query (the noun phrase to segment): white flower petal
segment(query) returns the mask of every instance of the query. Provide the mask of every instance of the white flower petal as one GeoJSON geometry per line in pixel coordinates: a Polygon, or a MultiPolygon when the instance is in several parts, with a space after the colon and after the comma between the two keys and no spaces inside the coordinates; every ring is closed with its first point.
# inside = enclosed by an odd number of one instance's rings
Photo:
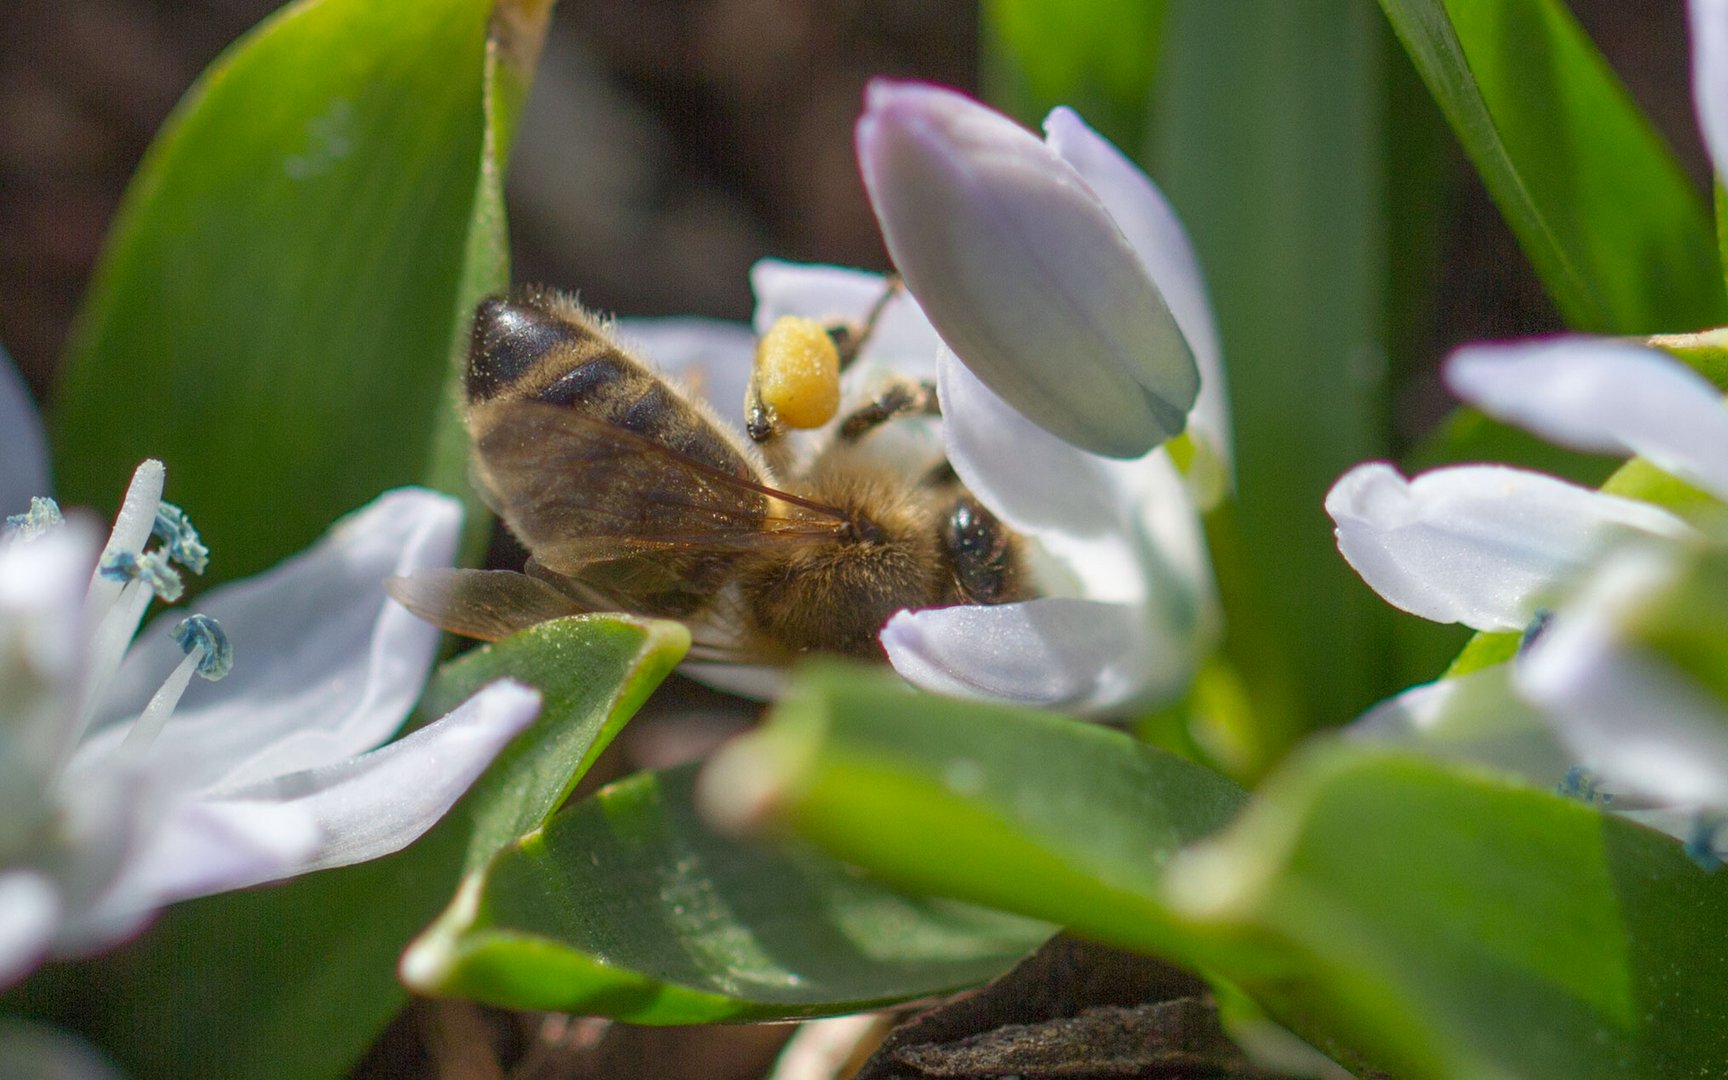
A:
{"type": "Polygon", "coordinates": [[[1355,467],[1334,485],[1324,504],[1335,523],[1339,548],[1352,567],[1386,600],[1405,611],[1440,622],[1458,622],[1480,630],[1517,630],[1527,625],[1550,592],[1617,540],[1641,533],[1666,536],[1689,535],[1690,528],[1667,512],[1650,505],[1599,493],[1542,474],[1498,466],[1463,466],[1434,470],[1408,482],[1387,464],[1376,463],[1355,467]]]}
{"type": "Polygon", "coordinates": [[[28,868],[0,872],[0,988],[8,987],[18,981],[44,959],[55,936],[62,911],[60,896],[53,882],[43,874],[28,868]]]}
{"type": "Polygon", "coordinates": [[[723,320],[677,317],[618,319],[618,334],[624,343],[662,372],[678,376],[686,386],[707,400],[720,416],[738,425],[754,359],[756,337],[748,325],[723,320]]]}
{"type": "MultiPolygon", "coordinates": [[[[862,322],[879,302],[888,286],[884,275],[849,268],[763,259],[751,269],[751,282],[757,305],[753,320],[757,334],[765,333],[781,316],[800,316],[823,321],[862,322]]],[[[859,360],[887,368],[909,378],[934,378],[935,357],[941,341],[914,297],[903,289],[889,300],[876,322],[859,360]]]]}
{"type": "Polygon", "coordinates": [[[1519,690],[1547,711],[1557,735],[1614,791],[1626,790],[1662,803],[1702,806],[1728,813],[1728,712],[1721,701],[1672,667],[1632,647],[1617,636],[1627,610],[1672,582],[1673,562],[1660,551],[1635,546],[1617,553],[1597,571],[1533,644],[1518,667],[1516,679],[1519,690]]]}
{"type": "Polygon", "coordinates": [[[1148,271],[1191,348],[1200,374],[1200,392],[1189,418],[1188,433],[1210,446],[1225,473],[1219,480],[1228,486],[1232,452],[1227,393],[1218,331],[1209,302],[1205,282],[1185,229],[1155,183],[1114,145],[1090,127],[1071,109],[1063,105],[1050,112],[1044,123],[1047,143],[1078,172],[1104,205],[1148,271]]]}
{"type": "Polygon", "coordinates": [[[52,496],[46,441],[37,410],[22,379],[4,350],[0,348],[0,517],[27,511],[32,496],[52,496]]]}
{"type": "Polygon", "coordinates": [[[1069,164],[1023,128],[964,96],[935,86],[872,82],[855,136],[865,184],[894,262],[947,344],[1001,396],[1040,425],[1080,447],[1114,457],[1138,457],[1183,428],[1200,386],[1190,349],[1157,288],[1102,203],[1069,164]]]}
{"type": "Polygon", "coordinates": [[[1692,55],[1692,82],[1695,107],[1704,141],[1718,177],[1728,177],[1728,0],[1690,0],[1689,8],[1692,55]]]}
{"type": "Polygon", "coordinates": [[[66,774],[59,777],[57,797],[61,819],[57,826],[59,843],[43,856],[43,864],[51,868],[66,911],[54,954],[71,955],[115,943],[130,934],[151,916],[154,905],[115,920],[96,913],[106,898],[125,888],[120,884],[143,864],[174,804],[164,785],[141,768],[123,767],[88,775],[66,774]]]}
{"type": "Polygon", "coordinates": [[[293,809],[316,824],[320,845],[291,871],[299,873],[362,862],[400,850],[433,826],[490,764],[505,744],[526,728],[538,714],[541,698],[537,690],[513,682],[503,681],[492,684],[441,719],[383,747],[341,763],[261,781],[223,794],[217,804],[242,805],[255,799],[264,805],[293,809]]]}
{"type": "Polygon", "coordinates": [[[1110,711],[1160,696],[1184,682],[1192,664],[1184,642],[1156,642],[1141,612],[1132,605],[1066,598],[1045,598],[995,606],[961,606],[900,612],[887,622],[880,639],[894,668],[911,683],[933,692],[1084,711],[1110,711]]]}
{"type": "Polygon", "coordinates": [[[69,921],[57,948],[64,955],[77,955],[106,948],[138,932],[165,904],[293,876],[317,849],[321,837],[316,822],[298,807],[264,802],[235,802],[187,797],[175,803],[127,861],[125,869],[95,901],[69,921]]]}
{"type": "Polygon", "coordinates": [[[771,701],[780,696],[787,680],[788,670],[784,667],[748,664],[685,662],[678,667],[680,673],[716,690],[758,701],[771,701]]]}
{"type": "Polygon", "coordinates": [[[1520,775],[1539,787],[1552,788],[1560,784],[1579,759],[1556,739],[1542,713],[1513,691],[1512,664],[1498,664],[1466,675],[1417,686],[1375,706],[1344,731],[1348,737],[1371,743],[1404,747],[1437,756],[1489,766],[1520,775]]]}
{"type": "MultiPolygon", "coordinates": [[[[455,500],[422,489],[403,489],[385,495],[337,524],[319,543],[263,574],[215,589],[199,599],[199,609],[219,620],[235,648],[234,672],[218,683],[196,683],[148,753],[148,760],[171,774],[182,790],[226,785],[340,761],[379,744],[398,728],[419,694],[434,655],[439,631],[385,597],[383,579],[452,562],[461,511],[455,500]]],[[[180,615],[173,611],[144,630],[123,666],[104,714],[110,721],[135,714],[181,655],[166,630],[180,615]]],[[[112,724],[81,745],[74,767],[91,767],[117,747],[125,725],[112,724]]]]}
{"type": "Polygon", "coordinates": [[[1119,536],[1131,514],[1112,468],[1116,463],[1089,453],[1043,430],[996,394],[945,348],[938,362],[939,395],[944,407],[943,433],[949,460],[966,486],[1004,522],[1021,532],[1053,531],[1081,537],[1119,536]]]}
{"type": "Polygon", "coordinates": [[[84,594],[101,542],[91,522],[77,517],[31,540],[0,544],[0,698],[8,712],[0,726],[0,852],[34,831],[47,809],[42,800],[52,779],[70,752],[70,717],[79,699],[86,636],[84,594]]]}
{"type": "MultiPolygon", "coordinates": [[[[1032,540],[1068,572],[1080,599],[1123,605],[1144,641],[1131,647],[1153,660],[1134,696],[1158,699],[1185,683],[1201,653],[1214,642],[1222,622],[1201,522],[1181,475],[1162,451],[1136,461],[1111,460],[1087,453],[1036,427],[996,396],[946,350],[940,362],[940,390],[945,406],[944,434],[951,463],[968,488],[1010,527],[1032,540]]],[[[1113,663],[1107,656],[1090,668],[1098,679],[1112,679],[1113,663]]],[[[1114,694],[1101,685],[1096,692],[1101,699],[1114,694]]],[[[1048,591],[1056,583],[1039,581],[1048,591]]]]}
{"type": "Polygon", "coordinates": [[[1470,346],[1457,351],[1447,363],[1446,376],[1455,393],[1496,417],[1518,425],[1559,444],[1581,450],[1644,457],[1657,466],[1728,500],[1728,415],[1719,392],[1705,379],[1669,355],[1630,343],[1600,338],[1564,337],[1533,343],[1470,346]]]}

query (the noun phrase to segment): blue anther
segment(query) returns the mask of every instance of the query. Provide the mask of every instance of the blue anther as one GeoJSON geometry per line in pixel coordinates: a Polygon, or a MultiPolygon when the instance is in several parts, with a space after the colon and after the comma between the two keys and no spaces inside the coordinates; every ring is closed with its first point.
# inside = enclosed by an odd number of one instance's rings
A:
{"type": "Polygon", "coordinates": [[[56,502],[50,497],[32,497],[30,507],[26,513],[7,516],[5,520],[5,534],[25,541],[32,540],[53,528],[63,524],[63,518],[56,502]]]}
{"type": "Polygon", "coordinates": [[[137,555],[129,551],[115,551],[104,557],[99,568],[100,575],[109,580],[120,581],[141,580],[159,597],[170,604],[177,601],[183,593],[183,583],[161,551],[137,555]]]}
{"type": "Polygon", "coordinates": [[[1725,821],[1721,815],[1710,813],[1700,813],[1693,819],[1684,844],[1684,851],[1687,857],[1706,872],[1714,871],[1723,865],[1723,860],[1717,852],[1715,844],[1716,835],[1725,821]]]}
{"type": "Polygon", "coordinates": [[[233,650],[230,641],[215,619],[203,614],[193,614],[180,622],[171,633],[174,639],[188,656],[196,649],[203,651],[197,666],[198,675],[215,682],[230,673],[233,662],[233,650]]]}
{"type": "Polygon", "coordinates": [[[1538,609],[1534,614],[1530,622],[1522,631],[1517,649],[1519,655],[1524,654],[1535,644],[1551,625],[1553,618],[1553,613],[1546,609],[1538,609]]]}
{"type": "Polygon", "coordinates": [[[202,574],[208,566],[209,549],[202,543],[196,530],[182,509],[172,504],[160,502],[151,532],[163,543],[163,549],[171,559],[195,573],[202,574]]]}
{"type": "Polygon", "coordinates": [[[1613,794],[1603,790],[1598,776],[1590,769],[1580,764],[1570,767],[1562,780],[1556,787],[1556,793],[1562,796],[1597,806],[1608,806],[1613,800],[1613,794]]]}

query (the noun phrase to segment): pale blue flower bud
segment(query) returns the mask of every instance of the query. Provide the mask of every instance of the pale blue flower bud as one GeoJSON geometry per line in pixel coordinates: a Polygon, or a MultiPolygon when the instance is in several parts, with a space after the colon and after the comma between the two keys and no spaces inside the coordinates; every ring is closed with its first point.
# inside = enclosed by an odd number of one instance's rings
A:
{"type": "Polygon", "coordinates": [[[987,386],[1034,422],[1078,447],[1112,457],[1137,457],[1182,431],[1200,386],[1194,355],[1165,300],[1121,228],[1074,167],[1034,135],[959,93],[928,85],[877,81],[871,84],[855,136],[864,181],[896,266],[944,341],[987,386]]]}

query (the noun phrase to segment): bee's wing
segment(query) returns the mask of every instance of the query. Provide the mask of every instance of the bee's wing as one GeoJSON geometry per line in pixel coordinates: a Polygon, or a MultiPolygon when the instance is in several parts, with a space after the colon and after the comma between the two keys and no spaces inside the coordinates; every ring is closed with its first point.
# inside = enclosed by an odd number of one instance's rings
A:
{"type": "Polygon", "coordinates": [[[516,572],[455,569],[418,570],[410,576],[386,579],[386,592],[416,615],[450,632],[493,642],[541,622],[590,610],[545,581],[516,572]]]}
{"type": "Polygon", "coordinates": [[[589,417],[568,408],[527,401],[490,404],[485,429],[477,433],[475,474],[489,501],[542,563],[559,573],[571,573],[586,564],[668,550],[720,554],[831,538],[847,527],[844,513],[707,465],[617,424],[589,417]]]}

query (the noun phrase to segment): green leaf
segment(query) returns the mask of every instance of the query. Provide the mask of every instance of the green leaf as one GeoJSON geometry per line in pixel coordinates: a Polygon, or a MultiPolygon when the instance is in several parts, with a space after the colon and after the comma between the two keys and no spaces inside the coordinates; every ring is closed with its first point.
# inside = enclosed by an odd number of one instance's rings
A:
{"type": "Polygon", "coordinates": [[[1666,352],[1685,363],[1705,377],[1719,390],[1728,392],[1728,329],[1718,328],[1700,332],[1658,335],[1651,337],[1647,343],[1666,352]]]}
{"type": "Polygon", "coordinates": [[[1381,6],[1564,317],[1576,329],[1609,333],[1649,333],[1719,325],[1728,317],[1714,228],[1703,203],[1668,149],[1565,7],[1554,0],[1381,0],[1381,6]]]}
{"type": "Polygon", "coordinates": [[[450,360],[476,296],[506,284],[502,217],[495,197],[502,161],[549,5],[542,0],[501,3],[498,24],[509,29],[507,46],[488,46],[489,0],[325,0],[288,6],[235,45],[205,73],[167,122],[134,177],[80,316],[53,419],[59,490],[69,502],[112,508],[136,462],[151,455],[168,463],[170,499],[186,506],[214,551],[208,582],[251,574],[308,544],[334,519],[392,486],[421,481],[464,492],[459,442],[451,432],[450,360]]]}
{"type": "Polygon", "coordinates": [[[372,862],[303,877],[275,887],[221,895],[177,906],[140,942],[105,959],[50,969],[26,984],[15,1006],[86,1032],[136,1074],[199,1077],[286,1077],[339,1074],[356,1060],[405,1000],[395,972],[397,957],[411,937],[444,907],[470,862],[479,862],[520,833],[541,825],[632,712],[683,656],[689,634],[677,624],[615,616],[584,616],[547,623],[459,659],[440,673],[425,696],[429,707],[444,708],[484,683],[505,675],[541,688],[544,706],[534,725],[508,747],[444,820],[407,850],[372,862]]]}
{"type": "Polygon", "coordinates": [[[807,846],[755,847],[722,837],[698,820],[692,797],[694,765],[661,774],[638,774],[556,815],[543,831],[502,852],[466,884],[451,907],[408,951],[403,975],[418,992],[473,998],[504,1007],[603,1015],[638,1023],[675,1024],[778,1019],[851,1012],[979,984],[1005,971],[1055,932],[1052,926],[950,901],[907,898],[807,846]]]}
{"type": "Polygon", "coordinates": [[[1065,104],[1077,110],[1092,126],[1129,152],[1145,144],[1149,97],[1162,40],[1168,0],[987,0],[982,11],[982,67],[986,99],[1027,125],[1035,128],[1054,106],[1065,104]]]}
{"type": "Polygon", "coordinates": [[[541,624],[496,643],[483,646],[445,665],[427,690],[417,711],[424,720],[443,715],[492,681],[506,677],[535,686],[542,694],[542,719],[533,729],[533,740],[513,743],[475,786],[466,806],[467,855],[462,870],[471,871],[516,839],[536,829],[565,801],[611,740],[685,654],[690,644],[689,631],[680,623],[618,615],[582,615],[541,624]]]}
{"type": "Polygon", "coordinates": [[[1687,860],[1673,838],[1485,771],[1335,742],[1284,767],[1225,829],[1243,797],[1224,780],[1104,730],[1018,710],[913,697],[857,678],[829,673],[802,677],[763,731],[735,744],[714,766],[712,805],[741,799],[761,821],[788,825],[836,855],[919,892],[982,903],[1069,926],[1081,936],[1166,956],[1249,992],[1276,1020],[1348,1063],[1403,1077],[1594,1077],[1720,1075],[1728,1068],[1728,952],[1707,947],[1728,915],[1728,874],[1707,874],[1687,860]]]}
{"type": "Polygon", "coordinates": [[[1728,875],[1706,873],[1686,859],[1675,840],[1576,802],[1434,761],[1334,748],[1280,777],[1220,842],[1171,870],[1171,893],[1192,927],[1195,955],[1254,995],[1276,1018],[1339,1054],[1348,1046],[1392,1076],[1420,1078],[1556,1076],[1592,1078],[1722,1075],[1728,1068],[1728,1033],[1718,1021],[1728,1004],[1728,953],[1707,947],[1728,913],[1728,875]]]}
{"type": "Polygon", "coordinates": [[[1165,861],[1180,847],[1223,826],[1244,803],[1245,793],[1218,774],[1110,729],[1038,711],[916,694],[893,678],[851,669],[812,666],[797,674],[761,732],[731,744],[713,763],[711,806],[771,811],[829,850],[915,892],[952,895],[1053,922],[1070,924],[1090,935],[1142,946],[1165,940],[1170,927],[1152,900],[1165,861]]]}
{"type": "Polygon", "coordinates": [[[1209,521],[1210,538],[1227,552],[1218,568],[1226,605],[1228,649],[1258,709],[1264,761],[1274,760],[1299,733],[1314,725],[1341,722],[1389,690],[1388,610],[1358,585],[1338,554],[1321,505],[1327,489],[1348,467],[1389,453],[1382,357],[1385,349],[1387,92],[1388,34],[1372,10],[1346,0],[1173,0],[1166,23],[1152,170],[1191,233],[1218,317],[1237,444],[1238,499],[1231,519],[1209,521]]]}

